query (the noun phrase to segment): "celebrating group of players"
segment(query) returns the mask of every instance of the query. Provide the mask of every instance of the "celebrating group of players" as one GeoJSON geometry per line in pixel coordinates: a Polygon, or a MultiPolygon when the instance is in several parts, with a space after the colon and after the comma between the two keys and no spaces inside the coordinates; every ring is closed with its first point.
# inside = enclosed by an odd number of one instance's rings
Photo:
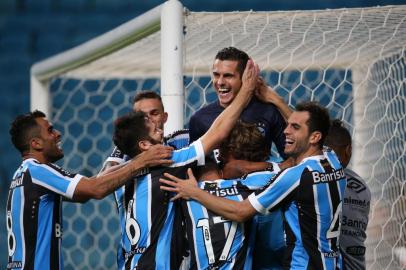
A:
{"type": "Polygon", "coordinates": [[[92,198],[100,199],[114,192],[120,221],[120,242],[117,257],[118,269],[365,269],[365,228],[368,221],[370,193],[363,180],[353,172],[345,168],[351,156],[351,136],[338,120],[331,122],[327,110],[315,102],[299,103],[294,111],[259,77],[259,68],[244,52],[229,46],[218,52],[215,58],[212,77],[218,100],[197,111],[191,118],[188,130],[178,131],[167,137],[162,136],[167,116],[159,95],[149,91],[136,94],[132,112],[115,120],[113,140],[116,147],[105,163],[99,175],[89,178],[67,172],[53,163],[62,158],[61,135],[39,110],[18,116],[11,125],[10,132],[13,144],[21,153],[23,161],[15,173],[10,186],[7,207],[8,269],[63,269],[60,247],[62,232],[61,199],[83,202],[92,198]],[[276,161],[269,153],[273,142],[282,158],[276,161]],[[348,220],[362,221],[365,227],[353,226],[348,220]]]}

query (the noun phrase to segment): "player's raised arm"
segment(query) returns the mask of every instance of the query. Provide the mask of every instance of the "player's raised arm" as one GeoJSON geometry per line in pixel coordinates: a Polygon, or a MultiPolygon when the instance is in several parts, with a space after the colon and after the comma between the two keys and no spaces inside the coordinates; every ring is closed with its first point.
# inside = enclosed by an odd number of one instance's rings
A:
{"type": "Polygon", "coordinates": [[[172,199],[175,200],[180,198],[187,199],[193,199],[198,201],[207,208],[221,216],[234,221],[242,222],[253,216],[256,212],[255,208],[250,203],[247,199],[240,202],[227,199],[215,196],[199,188],[196,180],[191,169],[188,169],[188,179],[181,179],[166,173],[163,175],[171,180],[160,179],[161,183],[166,184],[161,186],[161,189],[172,192],[176,192],[178,194],[172,199]]]}
{"type": "Polygon", "coordinates": [[[271,103],[275,105],[285,120],[286,121],[289,117],[293,111],[285,102],[282,97],[277,94],[276,91],[266,84],[264,80],[260,77],[258,80],[257,85],[255,92],[255,96],[262,101],[267,103],[271,103]]]}
{"type": "Polygon", "coordinates": [[[259,66],[249,59],[242,78],[242,86],[239,92],[236,97],[232,102],[215,120],[210,128],[201,138],[205,154],[207,154],[219,145],[220,142],[226,138],[238,119],[241,113],[251,99],[258,79],[259,73],[259,66]]]}
{"type": "Polygon", "coordinates": [[[169,159],[172,153],[173,148],[162,145],[154,145],[134,158],[125,165],[118,169],[112,172],[90,178],[84,177],[78,183],[74,192],[73,200],[83,202],[91,198],[98,199],[103,198],[121,186],[132,177],[138,174],[140,170],[149,167],[160,165],[169,165],[173,162],[169,159]]]}

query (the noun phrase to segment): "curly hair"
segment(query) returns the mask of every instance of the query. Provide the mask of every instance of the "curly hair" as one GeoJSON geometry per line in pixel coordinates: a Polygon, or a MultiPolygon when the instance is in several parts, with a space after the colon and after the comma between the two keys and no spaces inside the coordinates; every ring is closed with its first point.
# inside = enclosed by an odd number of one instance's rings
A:
{"type": "Polygon", "coordinates": [[[239,120],[234,127],[230,134],[226,140],[222,142],[219,148],[220,152],[220,158],[224,158],[230,155],[236,159],[258,162],[259,161],[265,161],[268,157],[270,153],[270,146],[267,141],[258,128],[255,124],[247,123],[239,120]]]}

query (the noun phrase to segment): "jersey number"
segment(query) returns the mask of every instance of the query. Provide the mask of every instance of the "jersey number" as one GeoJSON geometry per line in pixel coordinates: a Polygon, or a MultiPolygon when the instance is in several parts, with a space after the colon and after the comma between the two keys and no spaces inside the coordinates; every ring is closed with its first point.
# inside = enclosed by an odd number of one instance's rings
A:
{"type": "MultiPolygon", "coordinates": [[[[215,257],[212,244],[208,218],[204,218],[199,220],[197,224],[197,228],[202,228],[203,235],[205,247],[209,262],[209,264],[215,263],[215,257]]],[[[228,257],[237,230],[238,222],[231,222],[232,223],[228,233],[225,245],[220,256],[220,261],[226,261],[228,257]]],[[[213,223],[215,224],[227,222],[231,221],[224,219],[218,215],[213,218],[213,223]]]]}
{"type": "Polygon", "coordinates": [[[126,221],[126,232],[127,236],[130,241],[131,245],[136,245],[138,242],[140,238],[141,233],[140,232],[140,227],[137,221],[133,218],[128,218],[126,221]]]}
{"type": "Polygon", "coordinates": [[[12,219],[11,212],[9,211],[7,211],[7,232],[8,250],[8,254],[10,257],[13,256],[14,253],[16,249],[16,241],[15,236],[12,230],[12,219]]]}
{"type": "Polygon", "coordinates": [[[329,228],[327,232],[326,236],[328,239],[337,238],[339,237],[340,231],[340,217],[342,210],[342,202],[340,202],[340,203],[337,207],[333,217],[333,219],[329,228]]]}

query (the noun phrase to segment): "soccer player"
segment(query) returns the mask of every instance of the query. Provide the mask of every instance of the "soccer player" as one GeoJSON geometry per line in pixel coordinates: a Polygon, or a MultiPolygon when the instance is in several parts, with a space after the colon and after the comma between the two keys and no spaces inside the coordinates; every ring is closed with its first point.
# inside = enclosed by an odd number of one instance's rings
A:
{"type": "Polygon", "coordinates": [[[172,148],[163,146],[158,146],[145,152],[121,167],[112,172],[107,172],[101,176],[88,178],[79,174],[71,173],[53,164],[64,156],[61,146],[61,135],[46,118],[45,114],[39,111],[35,111],[27,114],[18,116],[11,125],[10,131],[11,139],[16,149],[20,151],[23,161],[21,165],[16,171],[10,186],[7,203],[7,226],[8,260],[7,269],[36,269],[40,270],[53,269],[63,269],[60,246],[62,234],[62,198],[74,201],[83,202],[91,198],[100,199],[111,193],[117,188],[122,185],[144,167],[159,165],[172,164],[167,158],[171,156],[172,148]]]}
{"type": "MultiPolygon", "coordinates": [[[[192,142],[202,136],[210,127],[214,120],[232,101],[240,90],[242,84],[241,77],[249,57],[245,52],[233,47],[228,47],[219,51],[215,57],[212,70],[212,83],[217,93],[218,100],[204,107],[196,112],[191,118],[189,123],[190,141],[192,142]]],[[[269,144],[275,143],[279,153],[283,156],[283,148],[285,141],[283,130],[286,125],[286,123],[275,105],[266,103],[254,97],[241,115],[241,119],[246,122],[255,123],[262,132],[269,144]]],[[[257,86],[268,88],[263,82],[257,86]]],[[[218,153],[216,150],[215,157],[218,153]]]]}
{"type": "Polygon", "coordinates": [[[284,132],[286,137],[285,154],[293,158],[296,165],[280,172],[262,192],[251,194],[245,201],[237,202],[214,196],[198,188],[193,175],[189,169],[189,180],[183,180],[167,174],[164,176],[172,180],[160,179],[164,185],[160,189],[178,193],[173,199],[181,198],[197,200],[210,210],[228,219],[241,222],[252,216],[257,212],[266,213],[275,209],[282,207],[286,223],[287,249],[285,253],[284,264],[284,269],[338,269],[341,263],[338,243],[341,208],[346,182],[344,171],[338,159],[333,152],[327,152],[323,155],[323,144],[328,132],[330,124],[328,111],[316,103],[310,102],[296,105],[296,111],[292,113],[288,120],[288,124],[284,132]]]}
{"type": "Polygon", "coordinates": [[[344,168],[345,175],[347,176],[347,182],[342,209],[341,235],[339,239],[340,243],[340,249],[343,260],[343,269],[349,269],[358,270],[365,269],[365,249],[366,232],[370,207],[371,193],[366,183],[358,174],[347,168],[349,162],[352,154],[352,144],[351,135],[340,120],[336,119],[332,123],[330,130],[325,142],[325,145],[332,148],[338,156],[344,168]]]}
{"type": "MultiPolygon", "coordinates": [[[[199,139],[186,148],[174,151],[171,159],[174,163],[169,167],[164,167],[152,169],[144,175],[138,177],[115,193],[120,212],[121,238],[121,246],[118,257],[125,258],[124,264],[119,262],[119,269],[178,269],[180,260],[176,250],[170,248],[176,236],[183,236],[178,227],[174,227],[174,206],[169,200],[169,194],[160,190],[160,184],[158,180],[167,171],[183,176],[185,175],[186,166],[203,165],[205,155],[213,150],[226,137],[237,120],[242,110],[248,103],[253,94],[259,71],[258,67],[250,59],[243,74],[243,83],[241,90],[232,103],[215,121],[210,129],[199,139]]],[[[136,112],[117,119],[115,124],[114,141],[118,148],[129,157],[133,157],[156,144],[162,143],[162,130],[142,112],[136,112]]]]}
{"type": "MultiPolygon", "coordinates": [[[[253,243],[255,239],[255,220],[249,220],[245,222],[237,222],[228,220],[210,211],[197,201],[182,201],[182,207],[187,226],[188,239],[191,244],[192,257],[190,269],[252,269],[252,261],[253,243]]],[[[229,172],[235,168],[227,166],[220,170],[214,161],[210,161],[202,169],[203,173],[196,179],[200,180],[198,184],[199,188],[217,196],[237,201],[241,201],[254,191],[259,189],[266,185],[269,180],[280,169],[276,163],[268,163],[268,170],[253,172],[241,178],[227,179],[229,175],[233,175],[236,172],[229,172]]],[[[219,148],[220,158],[224,165],[235,160],[245,160],[251,162],[263,162],[268,158],[270,148],[266,146],[266,141],[254,123],[250,124],[239,121],[234,127],[227,139],[222,142],[219,148]]]]}
{"type": "MultiPolygon", "coordinates": [[[[165,112],[161,97],[156,93],[152,91],[142,91],[135,95],[132,108],[134,112],[140,111],[145,113],[151,120],[156,123],[158,129],[161,129],[164,133],[164,125],[168,118],[168,114],[169,113],[165,112]]],[[[182,130],[176,131],[169,135],[164,138],[164,144],[172,147],[175,149],[179,149],[185,147],[189,144],[189,135],[188,130],[184,129],[182,130]]],[[[110,155],[106,160],[101,171],[103,171],[108,168],[115,165],[121,164],[128,159],[116,146],[110,155]]]]}

